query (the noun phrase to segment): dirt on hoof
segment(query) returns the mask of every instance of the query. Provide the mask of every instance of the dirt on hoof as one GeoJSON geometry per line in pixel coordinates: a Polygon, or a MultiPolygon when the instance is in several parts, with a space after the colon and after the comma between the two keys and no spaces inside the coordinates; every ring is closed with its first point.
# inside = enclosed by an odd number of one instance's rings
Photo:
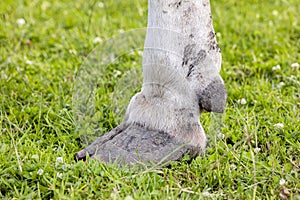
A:
{"type": "Polygon", "coordinates": [[[200,152],[202,148],[178,141],[177,138],[165,132],[153,130],[149,130],[144,127],[137,124],[132,124],[128,125],[123,123],[106,134],[96,139],[94,142],[84,149],[78,152],[75,156],[75,160],[85,160],[87,156],[88,156],[101,162],[110,163],[116,163],[120,165],[128,165],[136,163],[153,164],[164,164],[170,161],[174,161],[182,159],[186,155],[193,157],[197,156],[200,152]]]}

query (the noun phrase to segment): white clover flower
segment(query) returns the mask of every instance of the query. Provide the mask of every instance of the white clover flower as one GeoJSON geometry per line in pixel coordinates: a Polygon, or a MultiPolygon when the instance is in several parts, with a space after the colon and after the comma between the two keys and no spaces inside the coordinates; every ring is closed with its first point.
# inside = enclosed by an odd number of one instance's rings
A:
{"type": "Polygon", "coordinates": [[[241,98],[243,99],[239,99],[238,98],[237,103],[243,105],[247,104],[247,102],[245,98],[241,98]]]}
{"type": "Polygon", "coordinates": [[[219,133],[218,136],[220,139],[224,139],[225,137],[225,135],[221,133],[219,133]]]}
{"type": "Polygon", "coordinates": [[[134,200],[132,196],[126,196],[124,200],[134,200]]]}
{"type": "Polygon", "coordinates": [[[104,3],[102,2],[98,2],[97,5],[99,8],[103,8],[104,7],[104,3]]]}
{"type": "Polygon", "coordinates": [[[284,82],[280,82],[277,86],[277,88],[280,88],[278,89],[282,88],[283,85],[284,87],[285,83],[284,82]]]}
{"type": "Polygon", "coordinates": [[[291,66],[293,68],[299,68],[300,67],[299,63],[292,63],[291,66]]]}
{"type": "Polygon", "coordinates": [[[273,71],[277,71],[281,69],[281,66],[279,65],[275,65],[277,66],[273,66],[272,69],[273,71]]]}
{"type": "Polygon", "coordinates": [[[56,176],[60,179],[64,178],[63,177],[63,173],[57,172],[56,176]]]}
{"type": "Polygon", "coordinates": [[[21,18],[17,19],[17,23],[19,27],[20,25],[20,27],[24,25],[26,23],[25,19],[21,18]]]}
{"type": "Polygon", "coordinates": [[[26,60],[26,64],[31,65],[33,64],[33,62],[29,60],[26,60]]]}
{"type": "Polygon", "coordinates": [[[237,168],[235,164],[231,164],[230,167],[230,169],[234,169],[233,170],[237,168]]]}
{"type": "Polygon", "coordinates": [[[33,159],[39,159],[39,156],[35,154],[30,157],[33,159]]]}
{"type": "Polygon", "coordinates": [[[284,127],[284,124],[282,123],[281,123],[274,124],[275,127],[281,129],[285,128],[284,127]]]}
{"type": "Polygon", "coordinates": [[[39,169],[37,172],[37,173],[40,177],[44,172],[44,170],[43,169],[39,169]]]}
{"type": "Polygon", "coordinates": [[[218,33],[217,31],[216,36],[220,38],[221,37],[221,33],[219,31],[218,33]]]}
{"type": "Polygon", "coordinates": [[[269,21],[269,25],[272,26],[274,25],[273,21],[269,21]]]}
{"type": "Polygon", "coordinates": [[[7,58],[6,63],[7,61],[7,64],[13,63],[12,62],[11,58],[7,58]]]}
{"type": "Polygon", "coordinates": [[[285,185],[286,181],[284,179],[280,179],[279,183],[281,187],[282,186],[285,185]]]}
{"type": "Polygon", "coordinates": [[[272,14],[275,16],[277,16],[279,14],[277,10],[273,10],[272,14]]]}
{"type": "Polygon", "coordinates": [[[57,165],[61,163],[64,163],[63,157],[58,157],[57,156],[55,165],[57,165]]]}
{"type": "Polygon", "coordinates": [[[143,56],[143,51],[139,50],[137,52],[139,56],[143,56]]]}
{"type": "Polygon", "coordinates": [[[41,9],[45,11],[46,10],[50,7],[51,7],[51,4],[47,1],[46,1],[42,3],[41,8],[41,9]]]}
{"type": "Polygon", "coordinates": [[[122,73],[122,72],[118,70],[114,70],[114,77],[117,77],[121,75],[122,73]]]}
{"type": "Polygon", "coordinates": [[[103,40],[99,37],[95,37],[93,41],[94,44],[99,43],[103,42],[101,41],[103,40]]]}
{"type": "Polygon", "coordinates": [[[212,194],[208,192],[210,191],[206,191],[202,193],[203,197],[210,197],[211,195],[212,194]]]}
{"type": "Polygon", "coordinates": [[[77,51],[73,49],[70,49],[69,52],[71,54],[77,55],[77,51]]]}
{"type": "Polygon", "coordinates": [[[254,150],[255,153],[259,153],[261,150],[261,148],[256,147],[254,150]]]}

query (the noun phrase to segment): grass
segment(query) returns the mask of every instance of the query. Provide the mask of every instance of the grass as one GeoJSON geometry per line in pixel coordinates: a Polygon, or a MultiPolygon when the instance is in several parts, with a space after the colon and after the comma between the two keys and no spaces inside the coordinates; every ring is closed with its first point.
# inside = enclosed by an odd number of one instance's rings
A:
{"type": "MultiPolygon", "coordinates": [[[[76,124],[72,111],[72,95],[76,74],[88,55],[97,45],[92,41],[98,36],[104,40],[123,31],[147,26],[147,0],[107,1],[101,3],[94,1],[53,1],[5,0],[0,3],[0,170],[0,199],[197,199],[201,198],[216,199],[300,199],[300,112],[300,68],[290,67],[294,63],[300,63],[300,22],[299,15],[300,5],[297,0],[243,1],[224,0],[212,1],[212,8],[215,28],[222,51],[223,59],[222,74],[228,90],[228,102],[226,114],[222,116],[222,128],[215,131],[211,114],[204,114],[201,118],[211,142],[204,155],[190,162],[186,159],[180,162],[175,162],[169,167],[158,167],[141,170],[119,169],[115,166],[102,164],[91,160],[86,163],[73,161],[73,154],[84,147],[76,130],[76,124]],[[238,99],[246,99],[246,104],[239,104],[238,99]],[[280,65],[280,70],[271,70],[275,65],[280,65]],[[24,25],[19,19],[24,19],[24,25]]],[[[99,108],[101,129],[109,130],[117,124],[108,97],[121,76],[126,73],[126,66],[133,64],[134,58],[126,58],[117,64],[120,75],[105,77],[105,88],[99,92],[99,108]]],[[[115,74],[114,67],[107,67],[107,74],[115,74]]]]}

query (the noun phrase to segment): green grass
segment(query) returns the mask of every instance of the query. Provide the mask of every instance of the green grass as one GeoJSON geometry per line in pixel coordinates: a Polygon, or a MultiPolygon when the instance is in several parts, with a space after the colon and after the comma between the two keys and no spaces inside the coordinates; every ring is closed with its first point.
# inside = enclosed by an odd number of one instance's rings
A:
{"type": "MultiPolygon", "coordinates": [[[[104,40],[120,32],[146,26],[147,18],[147,0],[114,0],[103,1],[104,8],[99,7],[96,1],[55,1],[5,0],[0,2],[0,173],[0,199],[7,199],[182,199],[198,199],[203,197],[210,199],[300,199],[300,69],[290,67],[292,63],[300,63],[300,20],[299,15],[300,5],[298,0],[272,0],[268,1],[246,0],[237,1],[231,0],[212,1],[212,7],[215,29],[219,34],[218,38],[223,54],[222,74],[228,90],[228,104],[222,120],[222,130],[216,131],[211,126],[212,114],[205,114],[201,117],[211,142],[204,155],[190,162],[186,160],[174,163],[169,167],[158,167],[141,170],[120,169],[114,166],[102,164],[91,160],[86,163],[73,161],[73,154],[84,147],[76,130],[76,123],[72,111],[72,98],[75,75],[87,56],[97,45],[93,43],[94,38],[99,36],[104,40]],[[21,18],[25,19],[25,24],[21,27],[16,21],[21,18]],[[236,103],[242,97],[248,102],[244,105],[236,103]],[[273,72],[272,67],[280,64],[281,69],[273,72]],[[278,123],[283,123],[284,129],[273,126],[278,123]],[[282,87],[278,86],[281,82],[285,83],[282,87]],[[279,185],[284,179],[286,184],[279,185]]],[[[104,130],[109,130],[117,124],[111,110],[108,96],[120,77],[113,76],[104,80],[110,87],[99,94],[102,104],[98,105],[103,116],[99,122],[104,130]]],[[[122,76],[127,65],[131,64],[130,59],[126,59],[118,65],[122,76]]],[[[112,66],[107,73],[114,73],[112,66]]]]}

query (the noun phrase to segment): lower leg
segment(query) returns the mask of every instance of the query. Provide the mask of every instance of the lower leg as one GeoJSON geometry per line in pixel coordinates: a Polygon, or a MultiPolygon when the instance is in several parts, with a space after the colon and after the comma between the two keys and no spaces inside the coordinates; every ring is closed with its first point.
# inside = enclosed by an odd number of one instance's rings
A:
{"type": "Polygon", "coordinates": [[[140,161],[145,162],[155,162],[177,160],[187,154],[194,156],[200,153],[206,145],[206,137],[199,120],[200,109],[205,109],[209,111],[222,111],[225,104],[226,94],[222,80],[219,75],[221,60],[221,55],[216,42],[211,19],[209,0],[194,0],[190,1],[172,0],[149,0],[149,8],[148,27],[143,58],[143,72],[144,82],[141,92],[133,97],[127,110],[124,122],[107,134],[103,135],[85,149],[76,154],[76,159],[84,159],[88,155],[103,162],[135,163],[140,161]]]}

